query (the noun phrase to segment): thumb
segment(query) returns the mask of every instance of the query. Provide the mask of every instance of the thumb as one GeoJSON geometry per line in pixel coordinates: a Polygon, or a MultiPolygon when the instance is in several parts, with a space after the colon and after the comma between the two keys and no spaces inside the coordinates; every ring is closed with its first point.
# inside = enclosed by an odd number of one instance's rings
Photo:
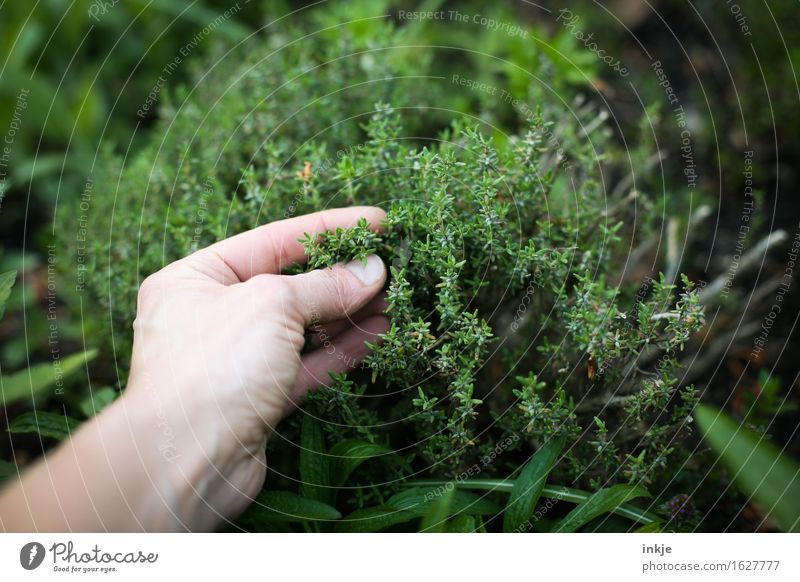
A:
{"type": "Polygon", "coordinates": [[[383,262],[377,255],[369,255],[365,261],[358,260],[328,268],[286,277],[293,304],[298,311],[306,326],[344,319],[361,308],[382,289],[386,276],[386,270],[383,262]]]}

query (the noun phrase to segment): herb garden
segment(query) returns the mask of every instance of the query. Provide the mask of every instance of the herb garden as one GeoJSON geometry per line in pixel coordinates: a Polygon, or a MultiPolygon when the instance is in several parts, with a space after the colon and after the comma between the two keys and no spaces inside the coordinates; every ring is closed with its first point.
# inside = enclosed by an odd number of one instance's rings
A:
{"type": "MultiPolygon", "coordinates": [[[[16,323],[27,308],[47,314],[48,282],[58,289],[52,319],[59,356],[42,343],[43,362],[2,372],[9,444],[3,448],[2,475],[11,479],[30,456],[64,439],[120,395],[127,383],[139,286],[149,274],[212,243],[261,225],[329,208],[374,204],[387,211],[385,222],[304,234],[305,263],[285,266],[292,275],[378,254],[388,269],[385,298],[389,329],[370,345],[370,355],[310,394],[268,442],[265,489],[227,531],[370,532],[386,531],[501,532],[799,531],[800,485],[796,460],[797,385],[752,344],[798,248],[795,235],[768,222],[762,169],[752,218],[725,217],[705,175],[715,163],[727,170],[739,162],[717,154],[692,117],[690,90],[667,65],[661,76],[631,58],[625,39],[599,35],[593,49],[575,31],[600,21],[554,12],[546,29],[503,7],[490,16],[501,25],[437,21],[380,1],[375,5],[309,7],[236,42],[222,38],[184,59],[179,77],[157,93],[158,106],[133,129],[116,129],[101,140],[76,187],[60,192],[51,230],[43,228],[39,309],[14,267],[0,277],[0,300],[16,323]],[[614,98],[612,86],[627,87],[620,63],[652,87],[635,102],[614,98]],[[712,229],[725,260],[711,261],[704,246],[712,229]],[[613,55],[614,71],[598,57],[601,48],[613,55]],[[678,115],[670,91],[682,99],[678,115]]],[[[770,358],[789,339],[776,324],[770,358]]],[[[468,2],[459,14],[490,12],[468,2]]],[[[336,333],[319,325],[322,342],[336,333]]]]}

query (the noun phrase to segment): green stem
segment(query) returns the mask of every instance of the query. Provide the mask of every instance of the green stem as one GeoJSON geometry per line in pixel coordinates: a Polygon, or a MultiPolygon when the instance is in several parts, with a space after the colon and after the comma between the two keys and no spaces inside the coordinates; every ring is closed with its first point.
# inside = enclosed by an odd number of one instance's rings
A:
{"type": "MultiPolygon", "coordinates": [[[[506,479],[475,479],[459,481],[452,481],[429,479],[419,479],[406,482],[404,486],[422,486],[437,487],[451,485],[463,489],[500,491],[510,493],[514,485],[514,480],[506,479]]],[[[565,501],[578,504],[584,502],[592,496],[592,494],[582,490],[560,486],[546,485],[541,492],[543,497],[565,501]]],[[[634,505],[625,503],[616,508],[611,512],[645,525],[661,521],[659,517],[634,505]]]]}

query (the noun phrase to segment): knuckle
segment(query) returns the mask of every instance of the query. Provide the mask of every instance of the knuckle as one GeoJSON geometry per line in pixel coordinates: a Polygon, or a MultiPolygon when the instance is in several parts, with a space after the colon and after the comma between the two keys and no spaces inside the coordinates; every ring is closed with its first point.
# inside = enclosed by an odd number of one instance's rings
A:
{"type": "Polygon", "coordinates": [[[274,304],[277,299],[278,302],[283,294],[281,286],[273,275],[257,275],[248,280],[245,285],[240,288],[245,291],[246,299],[254,304],[260,309],[274,304]]]}
{"type": "Polygon", "coordinates": [[[140,310],[148,308],[158,302],[162,297],[167,287],[164,275],[160,271],[146,277],[142,282],[139,287],[137,298],[138,309],[140,310]]]}

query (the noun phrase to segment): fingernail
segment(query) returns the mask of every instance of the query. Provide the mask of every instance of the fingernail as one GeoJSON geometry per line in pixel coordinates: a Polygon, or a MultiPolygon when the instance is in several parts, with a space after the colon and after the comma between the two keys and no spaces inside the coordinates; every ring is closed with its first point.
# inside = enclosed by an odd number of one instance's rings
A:
{"type": "Polygon", "coordinates": [[[377,255],[369,255],[365,263],[361,260],[355,260],[346,264],[345,268],[354,274],[360,281],[366,285],[371,285],[379,281],[383,278],[384,270],[384,266],[382,261],[377,255]]]}

